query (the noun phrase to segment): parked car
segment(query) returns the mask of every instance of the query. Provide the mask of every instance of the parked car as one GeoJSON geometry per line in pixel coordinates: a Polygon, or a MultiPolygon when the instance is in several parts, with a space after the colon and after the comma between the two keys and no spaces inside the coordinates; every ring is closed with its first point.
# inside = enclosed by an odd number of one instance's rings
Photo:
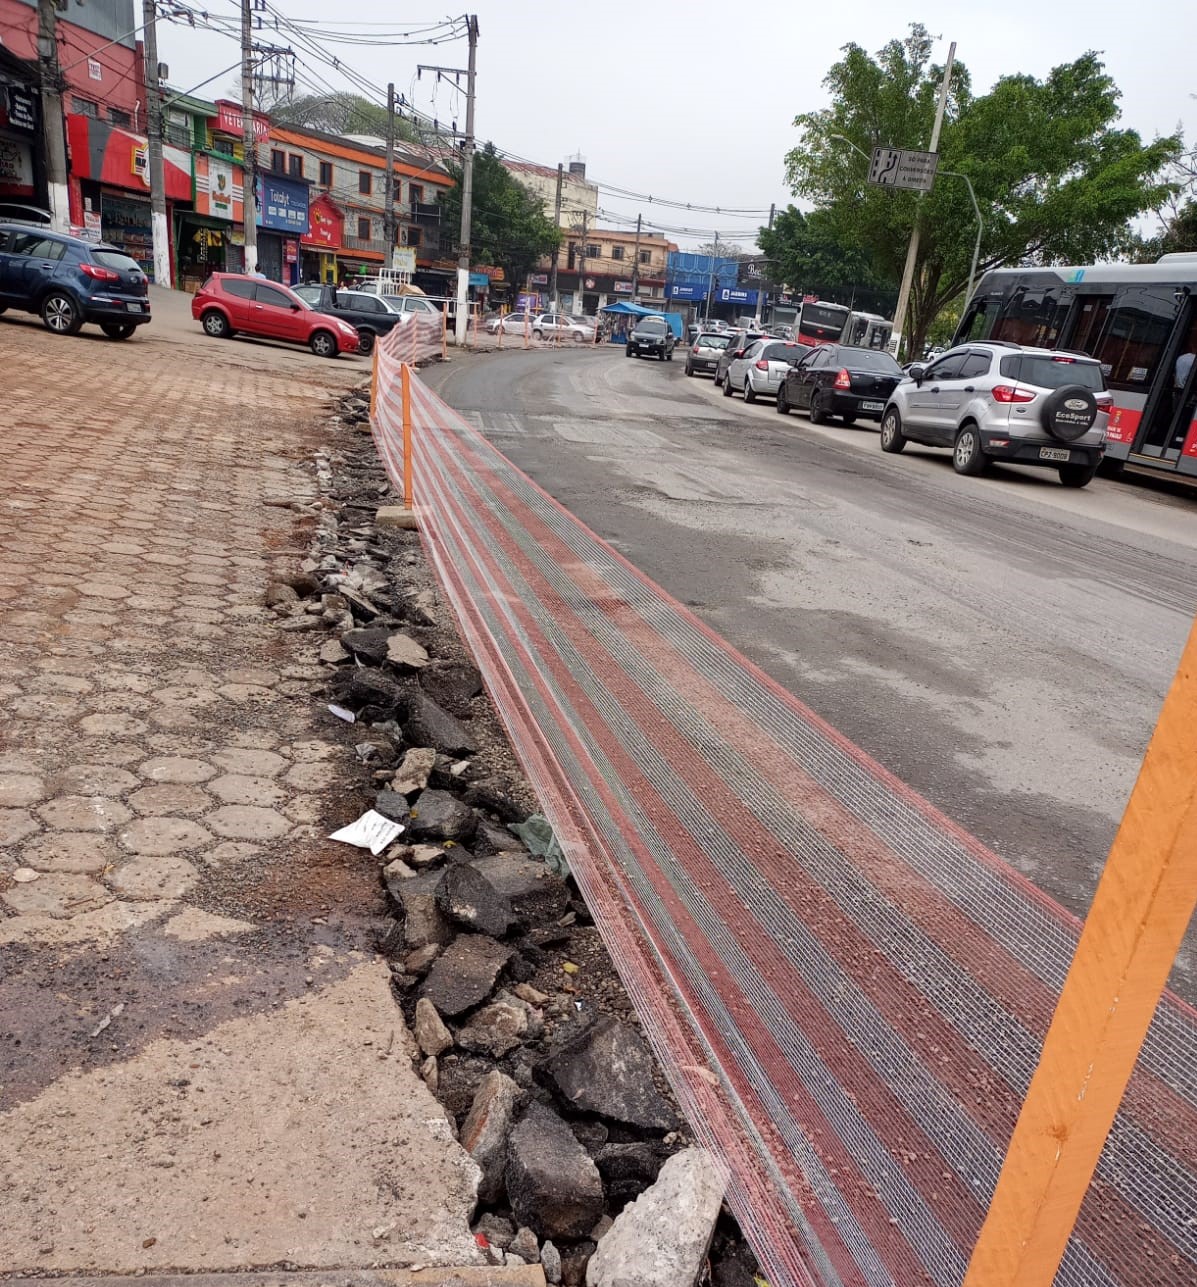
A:
{"type": "Polygon", "coordinates": [[[718,388],[723,386],[730,363],[738,358],[742,358],[749,347],[756,341],[765,337],[762,330],[742,330],[728,331],[728,344],[719,358],[715,373],[715,384],[718,388]]]}
{"type": "Polygon", "coordinates": [[[731,360],[723,385],[724,396],[729,397],[737,390],[741,391],[746,402],[752,403],[759,396],[776,396],[790,369],[807,353],[811,351],[811,346],[765,336],[751,344],[745,351],[743,357],[731,360]]]}
{"type": "Polygon", "coordinates": [[[342,318],[314,310],[290,289],[279,284],[240,274],[213,273],[192,298],[191,308],[193,317],[201,322],[205,333],[215,338],[228,338],[237,333],[304,344],[317,356],[334,358],[340,353],[359,352],[360,339],[357,330],[342,318]]]}
{"type": "Polygon", "coordinates": [[[139,325],[149,324],[151,317],[147,277],[136,262],[115,246],[93,242],[26,223],[0,223],[0,313],[10,308],[40,315],[46,328],[58,335],[73,335],[86,323],[97,324],[109,339],[127,340],[139,325]]]}
{"type": "Polygon", "coordinates": [[[728,337],[722,334],[710,331],[700,331],[688,348],[685,369],[686,376],[693,376],[700,371],[713,373],[718,365],[719,356],[727,345],[728,337]]]}
{"type": "Polygon", "coordinates": [[[1086,355],[1000,343],[974,343],[951,350],[925,368],[915,363],[908,379],[892,392],[882,418],[881,445],[885,452],[900,452],[908,441],[953,449],[953,467],[961,474],[980,474],[994,458],[1057,469],[1063,486],[1080,488],[1089,484],[1103,458],[1112,399],[1100,363],[1086,355]]]}
{"type": "Polygon", "coordinates": [[[673,331],[665,318],[657,316],[650,316],[639,319],[628,337],[625,353],[627,357],[647,355],[656,357],[660,360],[671,361],[676,341],[673,331]]]}
{"type": "Polygon", "coordinates": [[[542,313],[535,316],[532,321],[532,334],[536,339],[551,338],[567,339],[576,343],[593,342],[595,335],[593,327],[560,313],[542,313]]]}
{"type": "Polygon", "coordinates": [[[505,334],[531,334],[532,314],[525,312],[513,312],[501,317],[494,318],[486,323],[486,329],[491,334],[497,334],[500,330],[505,334]]]}
{"type": "Polygon", "coordinates": [[[390,308],[401,315],[401,320],[406,321],[413,317],[424,317],[435,321],[438,325],[442,324],[442,311],[436,302],[424,296],[418,295],[387,295],[381,296],[390,308]]]}
{"type": "Polygon", "coordinates": [[[359,291],[339,289],[329,284],[305,284],[293,288],[293,293],[316,311],[337,316],[354,327],[359,334],[359,353],[370,354],[377,338],[387,333],[403,320],[404,315],[389,304],[384,297],[359,291]]]}
{"type": "Polygon", "coordinates": [[[814,347],[788,374],[777,396],[777,410],[784,415],[792,409],[806,409],[813,424],[822,424],[834,416],[851,426],[859,417],[879,421],[892,392],[906,377],[890,354],[876,350],[833,344],[814,347]]]}

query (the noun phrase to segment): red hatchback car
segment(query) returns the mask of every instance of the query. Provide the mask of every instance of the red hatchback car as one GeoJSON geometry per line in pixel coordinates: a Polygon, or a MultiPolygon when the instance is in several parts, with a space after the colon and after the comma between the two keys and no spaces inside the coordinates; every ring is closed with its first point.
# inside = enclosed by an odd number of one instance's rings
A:
{"type": "Polygon", "coordinates": [[[216,338],[227,338],[239,332],[247,335],[306,344],[316,356],[334,358],[340,353],[357,353],[360,342],[357,330],[341,319],[315,311],[286,287],[251,276],[227,273],[213,273],[192,298],[192,313],[207,334],[216,338]]]}

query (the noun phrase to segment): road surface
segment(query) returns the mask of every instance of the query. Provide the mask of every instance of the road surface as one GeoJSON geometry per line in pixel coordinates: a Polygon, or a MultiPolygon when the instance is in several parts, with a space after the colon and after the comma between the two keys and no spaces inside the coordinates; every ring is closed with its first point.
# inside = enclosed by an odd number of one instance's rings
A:
{"type": "MultiPolygon", "coordinates": [[[[615,347],[597,352],[511,352],[461,359],[428,373],[428,382],[550,493],[804,702],[1076,914],[1084,915],[1197,604],[1197,499],[1155,487],[1098,480],[1083,492],[1064,491],[1052,472],[1003,467],[980,479],[955,476],[947,453],[909,447],[899,458],[882,455],[872,425],[812,427],[804,416],[779,417],[772,404],[723,399],[708,378],[686,379],[682,363],[629,360],[615,347]]],[[[1172,983],[1191,1000],[1197,992],[1191,940],[1178,961],[1172,983]]]]}

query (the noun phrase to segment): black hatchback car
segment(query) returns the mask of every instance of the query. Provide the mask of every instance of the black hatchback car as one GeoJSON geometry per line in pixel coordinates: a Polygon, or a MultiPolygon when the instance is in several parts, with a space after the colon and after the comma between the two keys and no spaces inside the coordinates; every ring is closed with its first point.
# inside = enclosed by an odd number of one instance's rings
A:
{"type": "Polygon", "coordinates": [[[0,223],[0,313],[11,308],[40,315],[47,328],[58,335],[72,335],[85,323],[96,323],[110,339],[127,340],[138,327],[152,320],[147,278],[137,263],[116,247],[26,224],[0,223]]]}
{"type": "Polygon", "coordinates": [[[628,337],[625,351],[626,357],[655,356],[660,360],[672,361],[675,339],[674,333],[664,317],[649,316],[638,321],[628,337]]]}
{"type": "Polygon", "coordinates": [[[777,395],[777,410],[784,415],[792,409],[807,409],[812,423],[821,424],[836,416],[849,426],[860,418],[880,421],[891,392],[906,376],[891,355],[877,350],[830,344],[817,347],[803,357],[789,372],[777,395]]]}

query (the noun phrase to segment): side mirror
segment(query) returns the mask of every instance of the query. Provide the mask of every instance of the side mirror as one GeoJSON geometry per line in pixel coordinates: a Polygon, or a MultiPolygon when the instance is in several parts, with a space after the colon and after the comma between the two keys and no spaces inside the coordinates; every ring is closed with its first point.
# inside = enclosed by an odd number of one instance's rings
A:
{"type": "Polygon", "coordinates": [[[909,368],[908,375],[917,384],[921,384],[925,373],[926,367],[921,364],[914,364],[909,368]]]}
{"type": "Polygon", "coordinates": [[[291,302],[289,306],[290,311],[295,312],[301,311],[301,306],[297,303],[291,302]]]}

